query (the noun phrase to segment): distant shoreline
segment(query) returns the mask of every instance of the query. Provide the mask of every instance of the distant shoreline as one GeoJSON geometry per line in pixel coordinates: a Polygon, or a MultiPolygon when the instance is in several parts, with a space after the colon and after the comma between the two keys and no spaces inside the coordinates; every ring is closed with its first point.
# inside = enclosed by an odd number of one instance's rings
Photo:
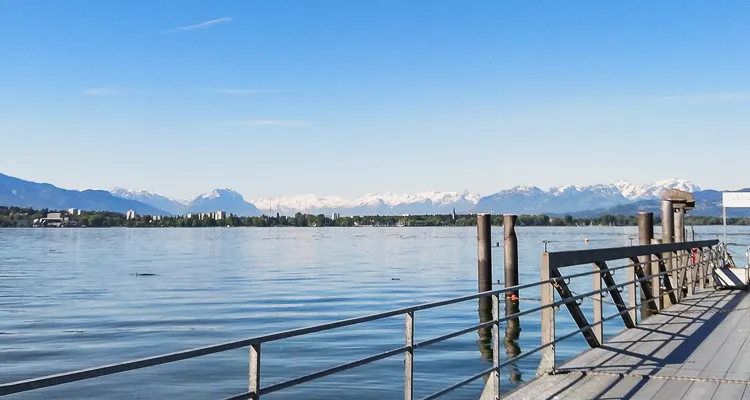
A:
{"type": "MultiPolygon", "coordinates": [[[[64,211],[2,206],[0,210],[0,228],[61,227],[78,227],[83,228],[118,227],[141,228],[197,227],[431,227],[454,226],[475,226],[477,219],[476,214],[451,214],[384,216],[341,216],[334,214],[330,218],[321,214],[315,215],[298,213],[294,216],[265,216],[241,217],[221,212],[214,213],[194,214],[187,216],[168,216],[130,215],[114,212],[79,211],[74,209],[64,211]],[[219,220],[213,217],[220,214],[219,220]]],[[[637,226],[637,217],[622,215],[605,215],[593,218],[578,218],[568,215],[562,217],[543,215],[519,215],[516,222],[517,227],[583,227],[606,226],[637,226]]],[[[722,219],[717,217],[687,216],[685,220],[686,226],[722,226],[722,219]]],[[[750,218],[728,218],[727,225],[750,226],[750,218]]],[[[491,215],[492,226],[502,226],[503,215],[491,215]]],[[[658,226],[661,222],[659,216],[654,216],[654,224],[658,226]]]]}

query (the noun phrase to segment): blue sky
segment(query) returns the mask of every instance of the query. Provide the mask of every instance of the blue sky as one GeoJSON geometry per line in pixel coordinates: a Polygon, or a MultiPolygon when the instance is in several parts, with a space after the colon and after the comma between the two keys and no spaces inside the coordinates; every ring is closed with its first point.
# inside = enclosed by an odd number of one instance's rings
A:
{"type": "Polygon", "coordinates": [[[354,196],[369,192],[413,192],[427,190],[469,190],[486,194],[516,185],[591,184],[626,179],[639,183],[674,177],[690,179],[704,187],[731,189],[750,186],[748,161],[750,141],[750,3],[690,1],[368,1],[21,1],[0,0],[0,172],[69,188],[106,188],[118,186],[186,197],[218,187],[232,187],[248,197],[309,193],[354,196]]]}

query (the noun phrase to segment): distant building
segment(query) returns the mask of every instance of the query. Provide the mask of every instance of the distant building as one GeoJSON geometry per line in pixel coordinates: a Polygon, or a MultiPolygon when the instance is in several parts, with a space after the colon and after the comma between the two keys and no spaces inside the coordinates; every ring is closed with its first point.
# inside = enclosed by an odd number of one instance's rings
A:
{"type": "Polygon", "coordinates": [[[128,220],[137,218],[136,217],[136,213],[135,211],[131,209],[126,212],[126,219],[128,220]]]}
{"type": "Polygon", "coordinates": [[[49,226],[59,227],[64,225],[68,220],[68,218],[63,218],[61,213],[48,213],[46,218],[41,218],[34,221],[35,225],[44,227],[49,226]]]}
{"type": "Polygon", "coordinates": [[[334,220],[341,218],[340,213],[334,213],[336,212],[332,213],[331,219],[334,220]]]}
{"type": "Polygon", "coordinates": [[[80,216],[81,214],[81,210],[76,208],[72,208],[68,209],[68,214],[71,216],[80,216]]]}
{"type": "Polygon", "coordinates": [[[193,218],[193,214],[192,213],[188,213],[186,216],[187,219],[189,219],[193,218]]]}
{"type": "Polygon", "coordinates": [[[214,219],[219,220],[226,218],[226,212],[221,210],[215,213],[215,215],[214,219]]]}

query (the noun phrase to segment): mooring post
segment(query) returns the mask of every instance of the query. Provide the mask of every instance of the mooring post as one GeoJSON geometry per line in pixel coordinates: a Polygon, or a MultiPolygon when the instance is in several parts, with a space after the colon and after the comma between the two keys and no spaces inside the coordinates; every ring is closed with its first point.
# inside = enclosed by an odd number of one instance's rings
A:
{"type": "MultiPolygon", "coordinates": [[[[653,239],[653,213],[649,212],[639,212],[638,217],[639,245],[650,245],[653,239]]],[[[641,268],[644,277],[658,273],[656,268],[653,268],[652,255],[647,255],[640,258],[641,268]]],[[[641,320],[645,319],[651,316],[651,308],[647,302],[648,297],[643,289],[643,282],[640,284],[641,288],[641,320]]],[[[658,276],[650,278],[651,286],[651,297],[654,301],[658,309],[658,287],[660,287],[658,276]]]]}
{"type": "Polygon", "coordinates": [[[492,269],[491,246],[491,218],[490,214],[483,213],[477,215],[478,253],[478,291],[483,292],[492,290],[492,269]]]}
{"type": "MultiPolygon", "coordinates": [[[[503,216],[504,238],[504,278],[505,288],[516,286],[519,284],[518,257],[518,244],[515,227],[517,216],[507,214],[503,216]]],[[[508,298],[516,302],[519,295],[518,290],[514,291],[506,292],[506,302],[508,298]]]]}
{"type": "MultiPolygon", "coordinates": [[[[674,239],[674,213],[671,200],[662,200],[661,210],[662,224],[662,243],[673,243],[674,239]]],[[[678,288],[677,271],[674,270],[677,263],[674,262],[674,252],[663,253],[663,258],[665,261],[665,265],[670,274],[664,277],[672,282],[671,286],[676,290],[675,297],[679,300],[680,297],[678,288]]]]}
{"type": "MultiPolygon", "coordinates": [[[[517,286],[519,283],[518,243],[515,228],[517,217],[516,215],[505,214],[503,218],[504,236],[504,280],[505,288],[517,286]]],[[[506,324],[504,343],[508,359],[514,358],[520,354],[520,348],[517,342],[520,335],[520,322],[518,317],[507,319],[506,324]]],[[[519,291],[516,290],[505,293],[505,313],[506,317],[520,312],[519,301],[519,291]]],[[[510,382],[516,383],[521,380],[519,371],[516,366],[511,364],[510,366],[510,382]]]]}
{"type": "MultiPolygon", "coordinates": [[[[484,292],[492,290],[491,228],[491,214],[477,214],[478,261],[478,292],[484,292]]],[[[478,345],[483,359],[493,360],[492,337],[493,331],[492,327],[479,328],[479,338],[478,345]]],[[[493,311],[492,296],[485,296],[478,299],[478,307],[480,323],[488,322],[492,320],[493,311]]]]}

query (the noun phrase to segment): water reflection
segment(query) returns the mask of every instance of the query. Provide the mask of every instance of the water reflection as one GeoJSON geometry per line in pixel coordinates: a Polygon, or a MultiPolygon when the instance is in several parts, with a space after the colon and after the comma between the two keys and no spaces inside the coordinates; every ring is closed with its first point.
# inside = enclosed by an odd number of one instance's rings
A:
{"type": "MultiPolygon", "coordinates": [[[[493,361],[492,336],[492,326],[490,326],[478,329],[479,339],[477,343],[482,359],[491,362],[493,361]]],[[[480,323],[488,322],[492,320],[492,297],[488,296],[479,299],[479,315],[480,323]]]]}
{"type": "MultiPolygon", "coordinates": [[[[520,337],[521,328],[519,318],[515,317],[508,320],[506,324],[504,341],[504,345],[506,352],[507,360],[514,358],[521,354],[521,349],[518,342],[520,337]]],[[[509,370],[509,382],[514,384],[522,382],[522,375],[520,370],[514,362],[507,366],[509,370]]],[[[517,314],[520,309],[518,300],[510,300],[508,299],[505,304],[505,315],[517,314]]]]}
{"type": "MultiPolygon", "coordinates": [[[[512,318],[506,321],[505,333],[503,343],[505,350],[506,356],[503,360],[508,360],[516,357],[521,354],[521,349],[519,344],[521,328],[519,318],[512,318]]],[[[485,327],[478,330],[479,339],[477,343],[482,359],[489,362],[493,362],[492,335],[492,327],[485,327]]],[[[492,297],[479,298],[479,317],[480,323],[488,322],[492,320],[492,297]]],[[[509,376],[508,381],[514,384],[522,382],[522,374],[515,362],[508,365],[507,373],[501,373],[501,376],[509,376]]],[[[520,309],[518,300],[507,300],[505,303],[505,315],[517,314],[520,309]]]]}

